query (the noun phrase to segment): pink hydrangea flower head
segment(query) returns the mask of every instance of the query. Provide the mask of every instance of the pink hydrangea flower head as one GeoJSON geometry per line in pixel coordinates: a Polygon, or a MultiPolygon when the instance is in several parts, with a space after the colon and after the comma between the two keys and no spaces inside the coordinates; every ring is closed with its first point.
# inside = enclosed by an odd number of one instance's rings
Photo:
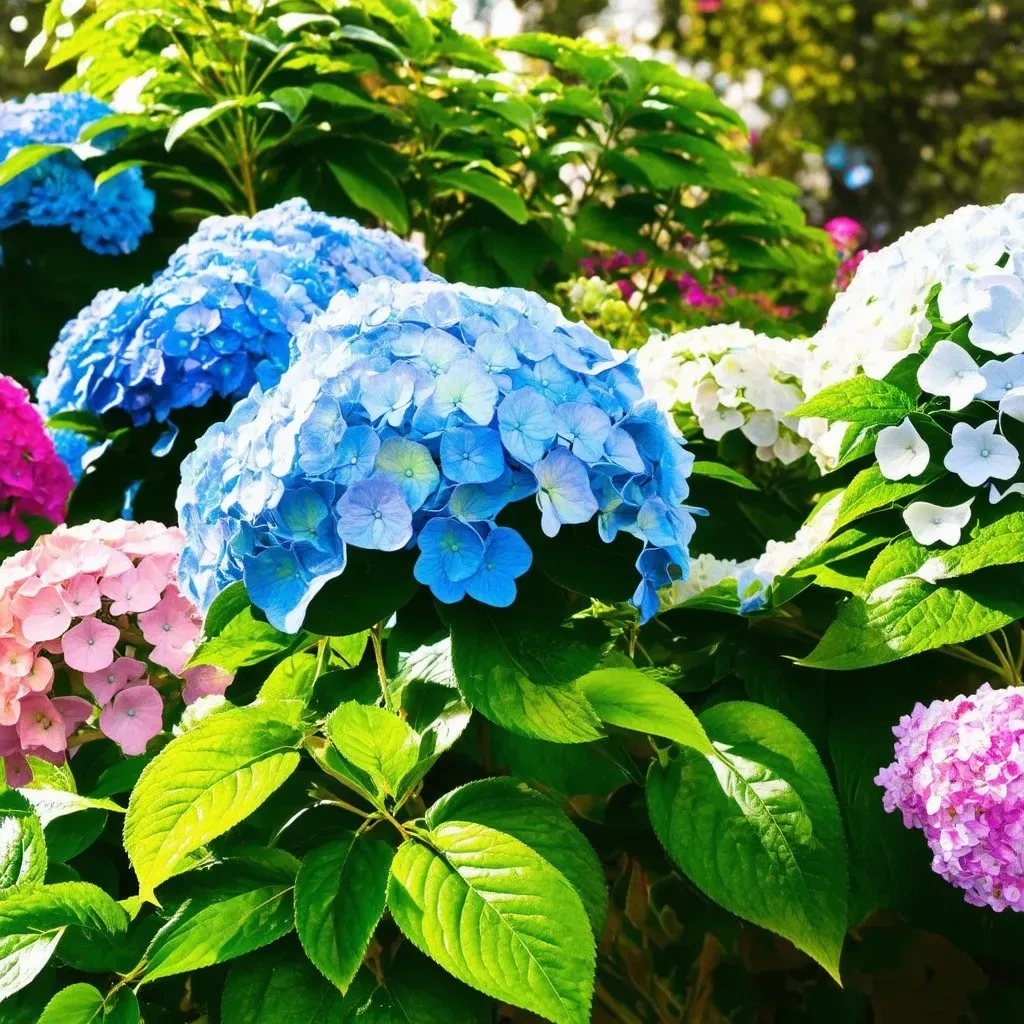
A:
{"type": "Polygon", "coordinates": [[[24,785],[31,777],[31,756],[63,764],[73,732],[87,722],[94,722],[129,755],[139,754],[162,728],[164,692],[175,700],[183,687],[190,694],[223,693],[232,677],[208,666],[183,672],[201,634],[201,619],[196,607],[179,593],[175,581],[183,534],[158,523],[95,522],[73,527],[60,526],[0,565],[0,753],[9,785],[24,785]]]}
{"type": "Polygon", "coordinates": [[[28,392],[10,377],[0,376],[0,537],[12,536],[17,543],[24,543],[32,533],[26,517],[40,517],[55,523],[63,522],[73,480],[67,468],[57,455],[40,413],[30,402],[28,392]]]}
{"type": "Polygon", "coordinates": [[[881,770],[874,781],[885,789],[883,801],[886,811],[901,810],[905,827],[923,830],[933,856],[932,869],[952,884],[964,890],[966,902],[995,909],[1024,910],[1024,686],[994,690],[986,683],[973,696],[934,701],[926,707],[920,703],[892,729],[897,738],[894,762],[881,770]]]}
{"type": "Polygon", "coordinates": [[[100,726],[104,734],[119,744],[126,755],[133,756],[143,754],[149,741],[161,731],[163,703],[160,693],[153,687],[148,685],[137,685],[118,692],[112,702],[101,711],[100,726]]]}

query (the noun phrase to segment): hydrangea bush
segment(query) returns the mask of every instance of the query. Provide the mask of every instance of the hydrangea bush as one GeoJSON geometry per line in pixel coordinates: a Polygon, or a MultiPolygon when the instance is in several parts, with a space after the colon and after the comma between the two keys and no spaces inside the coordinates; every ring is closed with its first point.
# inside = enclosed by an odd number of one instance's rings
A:
{"type": "Polygon", "coordinates": [[[56,453],[53,442],[45,429],[40,413],[30,402],[28,392],[10,377],[0,376],[0,538],[10,538],[18,544],[25,542],[32,535],[31,518],[38,517],[56,525],[63,521],[73,482],[67,469],[56,453]]]}
{"type": "Polygon", "coordinates": [[[535,496],[544,535],[555,537],[562,526],[598,520],[601,538],[608,542],[624,531],[643,542],[636,562],[641,580],[633,599],[646,619],[657,609],[657,588],[687,573],[687,547],[695,522],[684,507],[691,459],[654,403],[645,400],[634,364],[582,325],[572,325],[540,297],[515,289],[495,290],[436,283],[402,285],[384,278],[341,296],[297,338],[298,358],[276,387],[254,389],[222,425],[213,426],[185,462],[178,509],[189,539],[181,568],[183,584],[204,609],[223,588],[239,579],[274,626],[292,633],[300,627],[307,605],[326,582],[345,571],[347,546],[387,552],[416,546],[415,577],[445,604],[469,597],[502,608],[516,600],[515,580],[531,566],[531,550],[517,531],[496,523],[506,505],[535,496]]]}
{"type": "Polygon", "coordinates": [[[0,178],[0,231],[22,222],[39,227],[69,227],[87,249],[100,254],[124,254],[136,250],[142,236],[150,231],[155,195],[144,186],[141,169],[130,166],[99,182],[82,161],[100,154],[116,142],[116,133],[105,132],[80,142],[83,130],[113,113],[108,105],[82,92],[41,94],[0,102],[0,164],[17,154],[18,166],[0,178]]]}
{"type": "MultiPolygon", "coordinates": [[[[1017,200],[934,229],[921,246],[867,255],[823,332],[791,343],[725,326],[685,333],[754,294],[795,307],[785,329],[813,331],[832,292],[828,235],[805,228],[789,187],[743,167],[743,130],[708,90],[667,65],[588,42],[532,34],[511,39],[520,71],[433,14],[400,4],[237,6],[167,0],[157,13],[103,0],[81,9],[52,0],[36,48],[77,25],[55,54],[121,108],[119,156],[147,159],[164,204],[190,223],[210,201],[249,214],[205,220],[188,240],[154,237],[164,268],[151,283],[103,293],[66,330],[41,391],[51,430],[88,459],[62,527],[0,566],[0,739],[10,781],[0,793],[0,1018],[13,1024],[85,1020],[291,1024],[292,1020],[647,1024],[751,1016],[776,1020],[1003,1019],[1014,1004],[1024,929],[1015,887],[1017,722],[1024,650],[1015,320],[1017,200]],[[572,281],[584,243],[602,264],[625,246],[645,256],[606,271],[634,284],[572,281]],[[416,240],[455,284],[433,279],[410,244],[317,210],[364,215],[416,240]],[[922,332],[887,369],[864,371],[902,315],[922,332]],[[969,280],[960,320],[942,303],[959,279],[934,262],[935,235],[969,280]],[[938,703],[904,723],[894,761],[891,727],[915,700],[938,703]],[[566,313],[515,285],[554,289],[566,313]],[[127,488],[141,523],[115,521],[127,488]],[[981,225],[1003,248],[971,241],[981,225]]],[[[831,224],[837,250],[855,245],[851,224],[831,224]]]]}
{"type": "Polygon", "coordinates": [[[180,594],[174,578],[183,538],[179,530],[158,523],[98,522],[59,528],[0,565],[0,747],[9,786],[21,786],[33,778],[27,756],[62,765],[70,748],[85,737],[75,735],[80,726],[95,721],[95,728],[118,744],[126,756],[139,755],[163,728],[164,699],[183,693],[187,704],[206,694],[223,693],[232,677],[210,666],[184,669],[201,635],[201,619],[194,604],[180,594]]]}

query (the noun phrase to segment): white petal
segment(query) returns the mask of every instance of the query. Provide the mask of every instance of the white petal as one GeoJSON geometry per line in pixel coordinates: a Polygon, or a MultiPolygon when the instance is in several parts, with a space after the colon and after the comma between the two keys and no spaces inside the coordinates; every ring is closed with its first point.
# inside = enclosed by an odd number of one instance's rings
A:
{"type": "Polygon", "coordinates": [[[989,500],[991,504],[997,504],[1007,497],[1013,494],[1024,494],[1024,483],[1015,483],[1006,488],[1006,489],[1001,495],[994,484],[990,484],[989,495],[989,500]]]}
{"type": "Polygon", "coordinates": [[[950,341],[943,340],[938,342],[918,369],[917,380],[922,389],[929,394],[950,396],[950,409],[955,411],[965,407],[978,394],[987,388],[988,383],[971,356],[961,347],[950,341]]]}
{"type": "Polygon", "coordinates": [[[914,502],[903,512],[903,518],[913,537],[920,544],[927,546],[940,541],[952,546],[959,543],[962,529],[970,519],[973,498],[957,506],[945,507],[926,502],[914,502]]]}
{"type": "Polygon", "coordinates": [[[1005,415],[1020,422],[1024,422],[1024,387],[1015,387],[1005,393],[999,401],[999,412],[1001,416],[1005,415]]]}
{"type": "Polygon", "coordinates": [[[930,454],[928,447],[908,417],[900,425],[885,427],[880,431],[876,442],[875,453],[882,475],[888,480],[901,480],[908,476],[915,477],[921,474],[927,466],[930,454]]]}
{"type": "Polygon", "coordinates": [[[766,446],[774,444],[778,436],[778,422],[773,413],[763,410],[758,410],[751,414],[741,428],[744,435],[751,443],[757,446],[766,446]]]}

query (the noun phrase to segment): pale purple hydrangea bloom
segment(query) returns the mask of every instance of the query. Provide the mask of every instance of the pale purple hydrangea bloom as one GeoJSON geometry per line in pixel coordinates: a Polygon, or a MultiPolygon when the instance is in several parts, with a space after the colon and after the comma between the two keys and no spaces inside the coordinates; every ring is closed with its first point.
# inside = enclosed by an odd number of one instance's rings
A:
{"type": "Polygon", "coordinates": [[[880,771],[874,781],[885,789],[883,802],[887,812],[900,808],[906,827],[923,829],[933,854],[932,869],[953,885],[965,890],[965,899],[972,905],[1024,911],[1024,686],[994,690],[986,683],[973,696],[933,701],[927,708],[918,702],[910,716],[903,716],[893,731],[897,738],[894,763],[880,771]]]}

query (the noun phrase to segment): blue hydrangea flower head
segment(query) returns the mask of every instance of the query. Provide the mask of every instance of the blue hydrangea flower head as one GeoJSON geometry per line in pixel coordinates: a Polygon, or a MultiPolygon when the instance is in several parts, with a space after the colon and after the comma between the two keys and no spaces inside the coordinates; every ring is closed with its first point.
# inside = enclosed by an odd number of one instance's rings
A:
{"type": "Polygon", "coordinates": [[[251,217],[215,217],[206,219],[151,283],[128,291],[106,290],[65,327],[51,355],[47,376],[38,389],[38,401],[46,416],[73,409],[99,414],[118,408],[129,414],[136,425],[168,419],[175,409],[202,406],[214,396],[240,399],[258,381],[264,389],[275,384],[289,363],[294,332],[326,308],[335,293],[353,293],[361,281],[382,271],[405,282],[432,278],[415,248],[385,231],[364,229],[353,221],[314,212],[304,200],[294,199],[251,217]]]}
{"type": "Polygon", "coordinates": [[[123,254],[135,251],[143,235],[150,233],[154,194],[144,186],[140,168],[127,168],[97,186],[81,157],[105,152],[115,135],[107,131],[83,144],[75,146],[83,129],[114,112],[104,103],[79,92],[36,94],[21,100],[0,101],[0,163],[16,150],[32,144],[66,144],[69,148],[50,154],[0,187],[0,231],[23,221],[36,226],[68,227],[77,234],[86,248],[100,254],[123,254]]]}
{"type": "Polygon", "coordinates": [[[616,351],[584,325],[570,323],[548,302],[519,288],[492,289],[437,282],[405,283],[378,277],[351,295],[337,295],[327,311],[295,334],[295,360],[275,386],[257,385],[221,425],[212,426],[183,464],[177,510],[187,538],[179,569],[182,586],[204,610],[229,583],[243,579],[251,598],[276,627],[293,632],[301,626],[308,604],[325,583],[345,570],[348,545],[385,552],[406,549],[417,553],[413,575],[445,604],[469,598],[501,608],[516,600],[516,580],[529,569],[534,556],[522,535],[497,520],[509,503],[533,499],[544,534],[554,538],[564,525],[596,520],[601,537],[609,543],[623,530],[643,542],[635,602],[646,620],[657,610],[657,589],[687,574],[693,510],[684,505],[693,460],[668,418],[644,397],[632,357],[616,351]]]}

